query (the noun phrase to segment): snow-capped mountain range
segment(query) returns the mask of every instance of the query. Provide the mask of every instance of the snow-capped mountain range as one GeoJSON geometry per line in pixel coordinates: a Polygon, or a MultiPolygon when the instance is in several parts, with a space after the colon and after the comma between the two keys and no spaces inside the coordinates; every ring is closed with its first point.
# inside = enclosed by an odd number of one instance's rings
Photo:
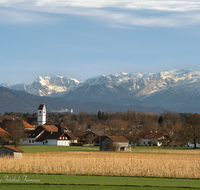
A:
{"type": "Polygon", "coordinates": [[[68,77],[57,76],[53,77],[52,78],[48,76],[44,77],[39,76],[32,84],[28,85],[24,84],[24,83],[11,86],[6,85],[8,86],[7,87],[13,90],[16,90],[25,91],[31,94],[39,96],[44,96],[59,97],[63,95],[65,93],[73,90],[77,87],[80,82],[78,80],[68,77]]]}
{"type": "Polygon", "coordinates": [[[31,94],[39,96],[62,97],[68,100],[83,102],[93,101],[106,103],[119,104],[142,104],[147,105],[149,104],[158,106],[179,111],[179,109],[183,108],[197,107],[200,102],[200,71],[191,69],[187,70],[181,69],[183,70],[172,70],[156,73],[148,73],[144,74],[136,73],[125,73],[123,72],[118,74],[102,75],[96,77],[90,78],[83,82],[77,80],[69,77],[55,76],[57,77],[38,77],[31,85],[19,84],[11,86],[5,83],[0,85],[15,90],[25,91],[31,94]]]}

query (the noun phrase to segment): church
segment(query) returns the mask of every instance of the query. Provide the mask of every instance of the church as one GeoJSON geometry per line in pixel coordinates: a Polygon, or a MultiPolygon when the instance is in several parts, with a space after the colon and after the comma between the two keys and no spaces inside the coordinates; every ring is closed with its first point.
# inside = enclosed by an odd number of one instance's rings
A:
{"type": "Polygon", "coordinates": [[[70,146],[70,143],[77,143],[77,139],[74,138],[73,135],[67,132],[66,127],[62,127],[58,124],[56,124],[46,123],[46,108],[44,104],[40,104],[38,110],[38,114],[37,119],[38,127],[37,127],[33,130],[26,132],[26,140],[22,140],[24,141],[20,143],[24,145],[55,145],[66,146],[70,146]]]}

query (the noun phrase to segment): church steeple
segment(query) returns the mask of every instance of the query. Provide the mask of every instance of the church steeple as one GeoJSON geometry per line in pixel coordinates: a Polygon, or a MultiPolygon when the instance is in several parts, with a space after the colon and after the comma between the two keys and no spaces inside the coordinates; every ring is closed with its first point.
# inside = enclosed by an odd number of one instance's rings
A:
{"type": "Polygon", "coordinates": [[[44,104],[40,104],[39,108],[38,109],[38,119],[37,117],[38,126],[41,125],[45,124],[46,122],[46,108],[44,104]]]}

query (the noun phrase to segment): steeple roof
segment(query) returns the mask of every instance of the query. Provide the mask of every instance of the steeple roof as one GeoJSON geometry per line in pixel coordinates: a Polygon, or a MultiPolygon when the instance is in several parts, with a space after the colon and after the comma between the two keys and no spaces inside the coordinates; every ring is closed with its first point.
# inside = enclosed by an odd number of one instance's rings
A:
{"type": "Polygon", "coordinates": [[[45,110],[46,108],[44,104],[40,104],[38,110],[45,110]]]}

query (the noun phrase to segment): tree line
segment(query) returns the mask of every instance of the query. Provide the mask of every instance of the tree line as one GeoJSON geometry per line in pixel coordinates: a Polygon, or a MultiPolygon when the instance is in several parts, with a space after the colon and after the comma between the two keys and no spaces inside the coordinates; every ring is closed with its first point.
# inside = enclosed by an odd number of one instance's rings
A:
{"type": "MultiPolygon", "coordinates": [[[[160,114],[151,113],[139,112],[135,110],[129,110],[126,112],[117,112],[115,113],[111,111],[99,111],[95,114],[96,113],[90,113],[83,111],[79,112],[79,114],[63,113],[47,113],[47,123],[70,123],[75,127],[74,132],[75,133],[78,131],[83,133],[89,128],[92,130],[102,130],[102,126],[106,126],[107,130],[104,132],[110,135],[115,135],[132,136],[133,140],[139,132],[147,132],[154,131],[167,133],[176,144],[181,144],[186,145],[191,139],[196,147],[196,141],[200,136],[200,114],[184,113],[179,113],[168,111],[167,110],[160,114]],[[124,121],[127,125],[121,125],[124,121]]],[[[3,121],[5,119],[19,118],[28,121],[28,118],[32,118],[37,117],[37,113],[31,113],[6,112],[4,115],[0,115],[0,121],[3,121]]],[[[34,125],[38,125],[36,121],[30,124],[34,125]]]]}

